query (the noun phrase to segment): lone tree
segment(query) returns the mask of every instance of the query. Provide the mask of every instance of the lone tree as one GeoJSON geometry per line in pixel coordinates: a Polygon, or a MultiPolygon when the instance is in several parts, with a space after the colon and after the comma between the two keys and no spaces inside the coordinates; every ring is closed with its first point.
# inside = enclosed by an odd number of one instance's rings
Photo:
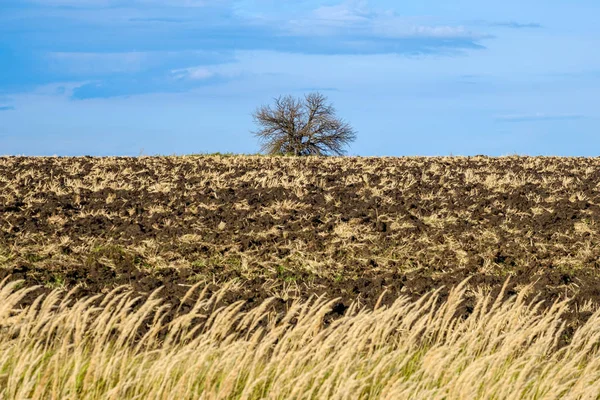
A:
{"type": "Polygon", "coordinates": [[[253,133],[262,143],[262,151],[270,155],[281,154],[292,154],[296,156],[321,155],[341,155],[345,154],[344,147],[356,139],[355,131],[350,125],[335,115],[335,110],[332,105],[327,103],[327,98],[319,93],[311,93],[301,98],[295,98],[291,96],[285,96],[274,99],[274,106],[261,106],[253,114],[254,121],[260,128],[253,133]]]}

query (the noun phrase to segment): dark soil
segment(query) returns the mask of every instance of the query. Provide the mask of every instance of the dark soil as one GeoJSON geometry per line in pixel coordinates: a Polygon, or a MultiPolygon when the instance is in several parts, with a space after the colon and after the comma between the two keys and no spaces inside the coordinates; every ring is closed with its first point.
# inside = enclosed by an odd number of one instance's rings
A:
{"type": "MultiPolygon", "coordinates": [[[[81,294],[104,292],[123,283],[144,294],[164,285],[163,295],[176,304],[190,286],[201,279],[218,284],[238,278],[244,285],[228,301],[247,299],[251,305],[273,295],[287,299],[320,294],[341,298],[333,313],[342,313],[351,301],[358,299],[366,306],[373,306],[385,289],[383,304],[388,304],[402,294],[417,297],[441,286],[451,287],[470,277],[470,287],[498,291],[506,279],[510,278],[509,294],[517,293],[524,285],[535,284],[533,294],[548,304],[563,296],[573,297],[574,310],[588,300],[600,302],[600,159],[590,158],[467,157],[459,158],[325,158],[222,157],[55,158],[0,157],[0,278],[23,279],[29,285],[41,285],[46,289],[82,285],[81,294]]],[[[569,314],[573,327],[585,320],[590,313],[569,314]]]]}

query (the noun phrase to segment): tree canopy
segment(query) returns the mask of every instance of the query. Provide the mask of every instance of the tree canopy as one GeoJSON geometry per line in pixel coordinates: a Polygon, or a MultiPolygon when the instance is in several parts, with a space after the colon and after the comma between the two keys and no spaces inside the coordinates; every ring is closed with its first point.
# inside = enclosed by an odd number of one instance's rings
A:
{"type": "Polygon", "coordinates": [[[328,103],[326,97],[320,93],[316,92],[304,96],[304,98],[295,98],[291,96],[281,96],[275,99],[273,105],[264,105],[258,108],[253,114],[254,121],[260,128],[253,133],[262,143],[262,151],[268,154],[290,154],[298,156],[319,155],[345,155],[345,147],[357,138],[354,130],[348,123],[337,117],[333,105],[328,103]]]}

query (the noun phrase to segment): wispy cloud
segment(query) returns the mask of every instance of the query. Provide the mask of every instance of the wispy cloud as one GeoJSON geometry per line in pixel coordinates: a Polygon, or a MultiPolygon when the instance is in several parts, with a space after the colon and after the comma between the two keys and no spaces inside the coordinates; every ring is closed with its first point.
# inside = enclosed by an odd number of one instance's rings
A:
{"type": "Polygon", "coordinates": [[[225,75],[211,66],[234,62],[233,55],[241,51],[265,51],[311,55],[366,55],[383,54],[414,55],[454,55],[485,48],[482,42],[487,36],[460,26],[428,24],[410,20],[390,11],[373,9],[363,0],[305,9],[294,17],[261,17],[237,12],[232,0],[33,0],[43,6],[62,6],[49,12],[46,8],[28,10],[26,19],[0,15],[0,35],[13,43],[27,43],[27,49],[12,45],[4,56],[0,50],[1,61],[11,66],[0,77],[0,90],[29,88],[59,82],[79,82],[80,86],[73,91],[74,98],[84,98],[145,93],[149,91],[180,91],[195,84],[213,84],[233,79],[241,74],[225,75]]]}
{"type": "Polygon", "coordinates": [[[96,7],[94,8],[140,5],[148,5],[166,7],[204,7],[213,5],[216,3],[224,3],[227,1],[221,0],[25,0],[25,3],[30,3],[50,7],[62,7],[85,8],[96,7]]]}
{"type": "Polygon", "coordinates": [[[538,29],[543,27],[541,24],[537,23],[521,23],[513,21],[510,21],[506,22],[499,22],[491,23],[490,26],[503,27],[517,29],[538,29]]]}
{"type": "Polygon", "coordinates": [[[153,93],[170,93],[185,92],[200,86],[219,84],[228,80],[217,76],[211,76],[204,79],[186,79],[186,80],[160,75],[162,76],[138,77],[130,77],[116,76],[97,81],[86,83],[73,89],[70,98],[77,100],[82,100],[98,98],[129,97],[129,96],[153,93]]]}
{"type": "Polygon", "coordinates": [[[292,19],[284,26],[293,34],[308,35],[355,35],[359,34],[364,37],[394,39],[421,38],[447,40],[445,39],[455,40],[455,44],[460,40],[475,42],[490,36],[471,31],[463,26],[422,24],[409,19],[398,14],[391,10],[378,10],[370,8],[366,1],[353,1],[330,6],[321,6],[309,13],[292,19]]]}
{"type": "Polygon", "coordinates": [[[134,18],[129,18],[128,22],[129,21],[131,22],[152,23],[176,23],[193,22],[192,20],[181,18],[158,17],[136,17],[134,18]]]}
{"type": "Polygon", "coordinates": [[[15,107],[11,106],[0,106],[0,111],[10,111],[15,110],[15,107]]]}
{"type": "Polygon", "coordinates": [[[154,5],[176,7],[204,7],[218,5],[227,5],[231,4],[231,1],[225,0],[131,0],[131,2],[136,3],[142,5],[154,5]]]}
{"type": "Polygon", "coordinates": [[[520,22],[513,20],[503,20],[497,21],[483,20],[477,19],[479,20],[472,20],[468,21],[467,25],[474,27],[482,27],[480,28],[489,27],[493,27],[513,29],[540,29],[545,27],[542,24],[534,22],[520,22]]]}
{"type": "Polygon", "coordinates": [[[133,75],[119,74],[88,82],[74,88],[71,95],[72,99],[82,100],[96,98],[106,98],[137,95],[151,93],[172,93],[188,91],[200,87],[225,83],[243,76],[239,65],[233,64],[207,65],[167,70],[153,71],[133,75]]]}
{"type": "Polygon", "coordinates": [[[497,117],[496,120],[500,122],[521,122],[544,121],[555,121],[578,120],[586,118],[584,115],[572,114],[551,114],[537,113],[535,114],[509,115],[505,115],[497,117]]]}
{"type": "Polygon", "coordinates": [[[215,72],[208,68],[204,67],[192,67],[188,68],[170,71],[176,79],[182,79],[201,80],[205,80],[211,78],[215,76],[215,72]]]}
{"type": "Polygon", "coordinates": [[[99,12],[63,9],[58,13],[31,12],[26,20],[6,19],[4,27],[0,27],[0,35],[6,33],[13,42],[25,42],[39,51],[68,53],[178,51],[197,49],[213,51],[266,50],[313,54],[372,54],[385,53],[412,54],[416,52],[426,54],[435,53],[437,48],[444,53],[449,49],[483,49],[481,42],[487,35],[472,32],[461,26],[432,25],[410,22],[392,13],[378,12],[345,5],[318,8],[290,19],[280,17],[260,18],[253,16],[241,16],[225,1],[212,1],[209,8],[165,9],[144,8],[140,9],[104,9],[99,12]]]}
{"type": "Polygon", "coordinates": [[[226,63],[228,64],[210,65],[204,65],[178,69],[174,69],[170,71],[170,76],[178,80],[183,80],[204,81],[213,78],[233,79],[242,76],[243,72],[240,66],[235,63],[226,63]]]}
{"type": "Polygon", "coordinates": [[[9,54],[14,63],[0,75],[0,91],[11,92],[19,92],[31,90],[38,86],[59,83],[63,84],[69,82],[77,87],[73,90],[75,99],[84,92],[87,99],[95,92],[105,97],[110,93],[117,95],[126,95],[128,89],[134,90],[131,94],[147,93],[153,90],[168,91],[169,85],[174,85],[173,91],[183,90],[182,85],[173,79],[171,71],[188,67],[192,65],[201,65],[209,67],[235,62],[233,52],[205,51],[158,51],[156,52],[122,52],[116,53],[94,52],[55,52],[43,53],[35,57],[9,54]]]}
{"type": "Polygon", "coordinates": [[[74,76],[84,76],[88,79],[117,73],[130,74],[149,72],[155,73],[185,67],[191,64],[215,65],[235,61],[231,52],[208,51],[155,51],[133,51],[131,52],[118,52],[114,53],[100,52],[91,53],[85,52],[52,52],[45,55],[45,63],[50,71],[56,72],[61,71],[67,75],[74,76]]]}
{"type": "Polygon", "coordinates": [[[98,7],[107,7],[117,5],[122,2],[118,0],[25,0],[24,3],[29,3],[49,7],[77,7],[81,8],[98,7]]]}

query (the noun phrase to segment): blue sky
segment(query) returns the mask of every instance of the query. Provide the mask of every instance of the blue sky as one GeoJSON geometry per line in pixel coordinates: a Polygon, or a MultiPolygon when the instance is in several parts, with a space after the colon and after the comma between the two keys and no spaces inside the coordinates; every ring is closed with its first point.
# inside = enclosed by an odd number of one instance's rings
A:
{"type": "Polygon", "coordinates": [[[597,106],[600,88],[600,27],[597,23],[600,7],[598,0],[536,0],[520,1],[440,0],[404,1],[222,0],[0,0],[0,154],[51,155],[124,155],[217,152],[254,153],[260,148],[250,131],[254,129],[251,113],[258,106],[284,94],[300,95],[317,89],[326,95],[342,116],[356,128],[358,140],[349,148],[349,155],[504,155],[508,154],[596,156],[600,153],[600,112],[597,106]]]}

